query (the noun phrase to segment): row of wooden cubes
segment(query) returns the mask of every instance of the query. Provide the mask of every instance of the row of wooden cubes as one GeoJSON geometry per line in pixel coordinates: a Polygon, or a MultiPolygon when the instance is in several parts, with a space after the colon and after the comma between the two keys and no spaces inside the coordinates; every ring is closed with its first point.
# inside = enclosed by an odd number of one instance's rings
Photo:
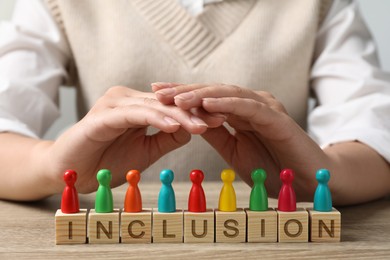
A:
{"type": "Polygon", "coordinates": [[[310,209],[301,208],[294,212],[285,212],[272,209],[265,211],[251,211],[247,209],[239,209],[234,212],[224,212],[210,209],[206,212],[196,213],[181,210],[171,213],[161,213],[148,208],[138,213],[131,213],[115,210],[111,213],[97,213],[93,210],[82,210],[78,213],[72,214],[65,214],[58,210],[55,216],[56,244],[103,243],[200,243],[227,242],[231,243],[250,242],[340,242],[341,224],[341,213],[335,209],[330,212],[321,212],[310,209]]]}

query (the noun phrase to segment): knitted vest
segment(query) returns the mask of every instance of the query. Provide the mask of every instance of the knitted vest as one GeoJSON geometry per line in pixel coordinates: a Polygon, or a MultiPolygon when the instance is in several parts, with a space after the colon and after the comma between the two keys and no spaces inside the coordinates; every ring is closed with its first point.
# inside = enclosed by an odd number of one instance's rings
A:
{"type": "MultiPolygon", "coordinates": [[[[53,16],[64,31],[73,55],[69,68],[70,81],[78,88],[79,113],[83,115],[110,86],[121,85],[144,91],[151,91],[150,82],[208,83],[213,82],[232,84],[257,90],[268,91],[284,104],[289,114],[304,128],[306,124],[309,78],[313,57],[315,39],[317,31],[330,6],[331,1],[311,0],[290,0],[286,1],[266,0],[226,0],[220,3],[207,5],[203,13],[194,17],[187,13],[176,0],[45,0],[53,16]]],[[[143,178],[158,180],[158,174],[162,168],[171,168],[176,174],[176,179],[187,179],[191,169],[198,168],[205,171],[206,180],[217,179],[221,170],[227,166],[216,152],[200,136],[194,136],[189,144],[165,156],[144,172],[143,178]]]]}

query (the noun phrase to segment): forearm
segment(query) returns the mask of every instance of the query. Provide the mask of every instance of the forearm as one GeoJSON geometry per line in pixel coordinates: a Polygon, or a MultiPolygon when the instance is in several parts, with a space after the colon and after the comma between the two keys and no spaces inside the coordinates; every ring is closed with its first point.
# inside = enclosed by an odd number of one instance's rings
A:
{"type": "Polygon", "coordinates": [[[376,152],[367,145],[357,142],[346,142],[329,146],[324,150],[330,159],[331,179],[329,183],[332,193],[334,203],[338,205],[344,205],[361,203],[380,198],[390,193],[390,164],[376,152]]]}
{"type": "Polygon", "coordinates": [[[54,182],[50,178],[48,172],[48,149],[52,142],[33,139],[13,133],[0,133],[0,162],[1,166],[0,173],[0,199],[19,200],[35,200],[44,198],[60,191],[59,183],[54,182]]]}

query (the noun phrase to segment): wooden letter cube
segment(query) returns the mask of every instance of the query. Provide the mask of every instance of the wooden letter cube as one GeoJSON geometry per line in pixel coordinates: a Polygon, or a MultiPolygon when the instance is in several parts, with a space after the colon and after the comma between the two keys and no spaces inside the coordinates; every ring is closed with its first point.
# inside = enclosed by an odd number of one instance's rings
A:
{"type": "Polygon", "coordinates": [[[252,211],[248,209],[245,209],[247,216],[247,242],[277,242],[277,213],[274,209],[270,208],[266,211],[252,211]]]}
{"type": "Polygon", "coordinates": [[[331,212],[322,212],[316,211],[312,209],[308,209],[310,218],[310,241],[315,242],[340,242],[341,234],[341,216],[340,212],[333,208],[331,212]]]}
{"type": "Polygon", "coordinates": [[[82,244],[86,243],[87,229],[87,209],[81,209],[79,213],[65,214],[59,208],[55,215],[55,226],[56,240],[56,244],[82,244]]]}
{"type": "Polygon", "coordinates": [[[192,212],[184,211],[184,243],[214,243],[214,211],[211,209],[209,209],[205,212],[192,212]]]}
{"type": "Polygon", "coordinates": [[[285,212],[277,210],[278,216],[278,242],[308,242],[308,213],[305,209],[297,208],[297,210],[293,212],[285,212]]]}
{"type": "Polygon", "coordinates": [[[216,237],[216,242],[221,243],[221,242],[232,243],[246,242],[246,212],[242,209],[238,209],[234,212],[225,212],[217,210],[215,212],[215,216],[216,220],[215,224],[216,230],[215,229],[216,237]]]}
{"type": "Polygon", "coordinates": [[[168,213],[162,213],[155,210],[153,212],[153,243],[183,243],[183,210],[177,210],[176,212],[168,213]]]}
{"type": "Polygon", "coordinates": [[[151,235],[152,227],[152,209],[143,209],[142,212],[133,213],[127,212],[121,212],[121,243],[151,243],[152,233],[151,235]]]}
{"type": "Polygon", "coordinates": [[[92,209],[89,214],[88,221],[88,231],[89,243],[94,244],[92,243],[104,244],[115,243],[119,243],[119,228],[120,214],[119,209],[114,209],[114,211],[110,213],[96,213],[94,209],[92,209]]]}

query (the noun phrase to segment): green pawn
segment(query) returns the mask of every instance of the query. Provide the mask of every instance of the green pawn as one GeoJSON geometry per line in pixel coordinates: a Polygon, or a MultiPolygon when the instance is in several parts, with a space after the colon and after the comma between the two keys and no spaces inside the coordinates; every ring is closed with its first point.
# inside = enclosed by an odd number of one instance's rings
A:
{"type": "Polygon", "coordinates": [[[112,192],[110,187],[110,183],[112,178],[111,172],[109,170],[105,169],[101,169],[97,174],[97,179],[99,183],[99,185],[98,189],[96,193],[95,207],[95,211],[98,213],[108,213],[113,212],[113,199],[112,192]]]}
{"type": "Polygon", "coordinates": [[[252,172],[251,177],[253,181],[253,185],[250,196],[250,201],[249,206],[250,210],[255,211],[264,211],[268,210],[268,197],[266,189],[264,185],[265,180],[267,176],[266,177],[266,172],[262,169],[257,169],[252,172]]]}

